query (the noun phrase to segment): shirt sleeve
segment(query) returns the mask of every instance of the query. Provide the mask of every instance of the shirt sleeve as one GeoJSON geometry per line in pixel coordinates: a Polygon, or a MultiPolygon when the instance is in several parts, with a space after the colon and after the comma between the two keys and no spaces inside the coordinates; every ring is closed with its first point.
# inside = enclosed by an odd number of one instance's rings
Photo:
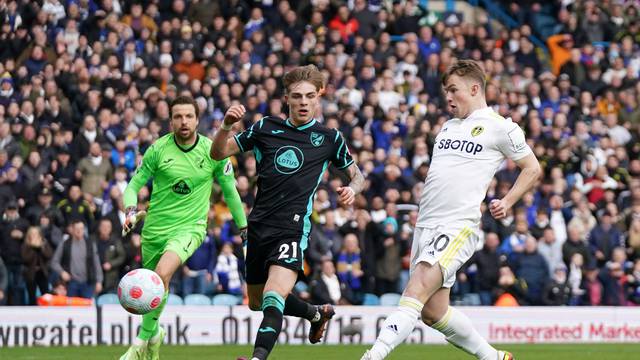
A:
{"type": "Polygon", "coordinates": [[[225,201],[229,208],[235,223],[238,228],[243,228],[247,226],[246,214],[245,214],[243,205],[239,194],[235,185],[235,178],[232,164],[228,158],[221,161],[217,161],[214,167],[214,175],[221,187],[225,201]]]}
{"type": "Polygon", "coordinates": [[[353,163],[353,160],[345,140],[341,132],[336,129],[336,134],[334,138],[334,151],[331,160],[334,165],[339,169],[343,169],[347,167],[353,163]]]}
{"type": "Polygon", "coordinates": [[[244,152],[252,150],[256,144],[256,141],[263,126],[265,118],[262,118],[261,120],[255,123],[248,129],[241,133],[234,136],[234,138],[240,150],[240,152],[244,152]]]}
{"type": "Polygon", "coordinates": [[[532,153],[532,151],[526,142],[524,133],[520,127],[514,123],[510,122],[501,129],[500,134],[497,141],[497,145],[500,152],[510,159],[516,161],[521,159],[532,153]]]}
{"type": "Polygon", "coordinates": [[[124,204],[125,208],[137,205],[137,195],[140,190],[154,174],[157,168],[157,152],[156,148],[153,144],[147,150],[144,155],[143,159],[135,174],[127,186],[124,192],[124,204]]]}

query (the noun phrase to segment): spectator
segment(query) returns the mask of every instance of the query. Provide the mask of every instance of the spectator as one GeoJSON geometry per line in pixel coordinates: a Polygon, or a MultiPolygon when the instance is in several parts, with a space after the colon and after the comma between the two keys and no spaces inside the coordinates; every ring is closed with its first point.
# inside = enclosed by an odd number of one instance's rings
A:
{"type": "Polygon", "coordinates": [[[481,305],[492,305],[495,301],[493,290],[498,287],[499,273],[501,262],[500,256],[497,251],[500,241],[496,233],[488,233],[485,237],[485,242],[482,250],[476,252],[466,264],[467,268],[473,265],[477,266],[475,273],[476,288],[480,297],[481,305]]]}
{"type": "Polygon", "coordinates": [[[48,181],[53,182],[53,188],[57,197],[61,197],[68,192],[71,185],[75,183],[76,169],[75,164],[71,162],[70,152],[65,146],[64,148],[59,149],[55,160],[52,161],[51,165],[50,174],[47,175],[48,181]]]}
{"type": "Polygon", "coordinates": [[[6,296],[8,288],[8,272],[3,260],[1,256],[0,259],[0,305],[5,305],[6,303],[6,296]]]}
{"type": "Polygon", "coordinates": [[[348,43],[351,39],[358,31],[359,27],[359,23],[357,19],[351,17],[350,12],[347,6],[343,5],[338,8],[336,16],[329,22],[329,28],[332,30],[337,30],[339,33],[343,42],[348,43]]]}
{"type": "Polygon", "coordinates": [[[526,304],[527,284],[525,280],[521,278],[516,278],[511,268],[504,263],[499,269],[498,287],[496,289],[496,293],[494,297],[498,298],[505,294],[511,295],[516,300],[518,304],[526,304]]]}
{"type": "Polygon", "coordinates": [[[542,305],[543,288],[550,279],[549,274],[548,266],[544,258],[538,253],[537,242],[532,236],[528,236],[525,241],[523,253],[514,261],[514,268],[516,276],[526,282],[526,290],[525,301],[530,305],[542,305]]]}
{"type": "Polygon", "coordinates": [[[82,198],[82,191],[78,185],[72,185],[69,190],[68,198],[65,199],[59,202],[57,206],[61,211],[64,221],[64,225],[66,226],[76,221],[81,221],[85,224],[85,228],[89,228],[93,225],[94,215],[89,203],[82,198]]]}
{"type": "Polygon", "coordinates": [[[44,238],[39,228],[34,226],[30,226],[26,233],[25,240],[22,246],[21,252],[22,258],[24,264],[23,273],[27,289],[29,305],[36,305],[36,289],[39,289],[41,294],[45,294],[49,292],[49,267],[50,261],[53,255],[53,250],[49,244],[44,238]]]}
{"type": "MultiPolygon", "coordinates": [[[[111,155],[110,159],[112,164],[117,168],[119,167],[123,167],[130,173],[134,171],[136,166],[135,161],[135,153],[129,148],[127,148],[124,136],[120,135],[116,140],[116,146],[111,150],[111,155]]],[[[122,192],[124,191],[122,188],[122,192]]]]}
{"type": "Polygon", "coordinates": [[[126,256],[125,251],[120,239],[113,233],[113,227],[110,219],[102,218],[98,224],[97,233],[91,235],[89,243],[97,244],[98,257],[103,271],[103,282],[102,291],[106,293],[115,293],[117,289],[123,264],[126,256]]]}
{"type": "Polygon", "coordinates": [[[61,244],[56,250],[51,265],[51,267],[67,285],[67,295],[74,297],[92,298],[94,295],[102,292],[103,273],[100,260],[97,251],[96,244],[85,236],[85,224],[80,220],[74,220],[69,224],[70,237],[61,244]]]}
{"type": "Polygon", "coordinates": [[[521,219],[516,221],[515,232],[510,235],[510,236],[503,240],[501,245],[498,252],[505,255],[512,260],[525,251],[525,243],[527,238],[531,237],[531,235],[528,231],[528,225],[525,219],[521,219]]]}
{"type": "Polygon", "coordinates": [[[6,174],[6,178],[4,183],[0,184],[0,188],[4,188],[4,190],[0,190],[1,193],[5,191],[11,194],[11,198],[15,199],[20,209],[21,209],[26,205],[26,201],[30,199],[30,195],[27,191],[22,182],[20,181],[18,168],[14,167],[10,167],[6,174]]]}
{"type": "Polygon", "coordinates": [[[601,271],[596,267],[595,263],[594,263],[587,266],[586,271],[586,275],[584,279],[582,287],[585,291],[584,299],[581,303],[585,305],[597,306],[602,304],[603,289],[603,285],[599,279],[599,275],[601,271]]]}
{"type": "Polygon", "coordinates": [[[582,299],[586,292],[583,287],[584,259],[581,253],[574,253],[571,257],[569,264],[567,283],[570,289],[571,293],[571,297],[569,301],[569,305],[582,305],[583,303],[582,299]]]}
{"type": "MultiPolygon", "coordinates": [[[[563,243],[559,242],[556,237],[554,230],[550,227],[545,228],[545,229],[542,237],[538,243],[538,251],[546,261],[549,270],[549,274],[553,274],[563,263],[563,255],[562,251],[563,243]]],[[[565,267],[565,273],[566,271],[566,265],[565,267]]]]}
{"type": "Polygon", "coordinates": [[[327,304],[325,303],[345,305],[352,304],[349,300],[350,295],[346,284],[340,282],[338,277],[335,271],[335,267],[332,260],[327,259],[322,262],[320,274],[319,272],[310,283],[311,300],[313,304],[327,304]]]}
{"type": "Polygon", "coordinates": [[[627,279],[625,275],[626,259],[626,254],[623,248],[618,247],[612,250],[612,255],[611,260],[606,263],[604,268],[600,271],[599,278],[602,284],[602,305],[613,306],[621,306],[626,305],[626,301],[625,286],[627,279]]]}
{"type": "Polygon", "coordinates": [[[571,260],[576,253],[581,255],[583,263],[587,264],[591,263],[591,254],[585,239],[580,237],[580,233],[578,227],[569,227],[568,232],[568,238],[566,242],[562,245],[562,257],[565,264],[568,268],[571,260]]]}
{"type": "Polygon", "coordinates": [[[142,267],[141,240],[141,235],[132,231],[131,235],[124,239],[125,241],[123,245],[126,253],[126,258],[122,273],[126,273],[132,270],[137,269],[142,267]]]}
{"type": "Polygon", "coordinates": [[[113,170],[109,159],[102,156],[101,145],[94,141],[90,146],[89,156],[82,158],[78,164],[76,177],[82,179],[81,184],[81,189],[84,194],[91,194],[95,200],[102,199],[103,192],[111,178],[113,170]]]}
{"type": "Polygon", "coordinates": [[[191,294],[202,294],[209,295],[213,294],[217,287],[217,282],[216,263],[218,260],[216,245],[217,247],[215,234],[208,234],[205,238],[202,244],[187,261],[183,267],[182,288],[182,292],[184,296],[191,294]]]}
{"type": "Polygon", "coordinates": [[[550,227],[550,223],[548,209],[544,208],[538,208],[536,211],[535,221],[531,227],[530,225],[530,231],[531,235],[540,240],[543,236],[544,230],[548,227],[550,227]]]}
{"type": "Polygon", "coordinates": [[[25,285],[23,279],[23,260],[21,252],[23,243],[28,226],[28,222],[19,215],[17,201],[10,201],[5,208],[0,226],[0,236],[2,236],[0,244],[0,256],[1,254],[8,273],[8,284],[7,303],[10,305],[24,305],[25,301],[24,297],[25,285]]]}
{"type": "Polygon", "coordinates": [[[629,302],[636,305],[640,304],[640,259],[637,259],[634,263],[633,267],[631,270],[630,274],[627,275],[627,298],[629,302]]]}
{"type": "Polygon", "coordinates": [[[242,281],[240,271],[238,258],[233,253],[233,246],[229,243],[224,243],[222,246],[221,251],[218,257],[215,271],[219,280],[218,291],[229,294],[238,295],[242,295],[242,281]]]}
{"type": "Polygon", "coordinates": [[[573,210],[573,216],[567,225],[569,229],[575,229],[579,238],[586,239],[589,235],[592,229],[596,226],[597,222],[596,218],[593,215],[589,207],[589,202],[585,199],[579,199],[577,206],[573,210]]]}
{"type": "Polygon", "coordinates": [[[640,259],[640,218],[632,218],[631,223],[629,227],[627,239],[627,250],[630,258],[635,259],[640,259]]]}
{"type": "Polygon", "coordinates": [[[600,218],[600,222],[591,232],[589,239],[589,244],[591,252],[600,266],[611,259],[611,255],[614,248],[620,246],[624,246],[622,235],[618,229],[613,224],[612,214],[608,211],[605,211],[600,218]]]}
{"type": "MultiPolygon", "coordinates": [[[[47,171],[47,167],[42,162],[40,152],[34,150],[29,153],[26,163],[20,168],[20,177],[25,190],[28,194],[34,194],[38,192],[44,181],[44,176],[47,171]]],[[[35,199],[33,195],[29,196],[30,203],[35,199]]]]}
{"type": "Polygon", "coordinates": [[[39,221],[37,224],[42,232],[44,238],[49,244],[52,249],[57,248],[59,244],[61,244],[63,240],[63,235],[62,230],[58,226],[54,224],[54,221],[50,215],[46,213],[40,215],[39,221]]]}
{"type": "Polygon", "coordinates": [[[337,274],[340,281],[343,284],[348,288],[348,293],[351,294],[353,300],[352,304],[361,304],[364,296],[361,279],[363,274],[360,255],[361,251],[358,244],[358,237],[354,234],[350,233],[345,236],[344,242],[341,250],[337,255],[337,274]]]}
{"type": "Polygon", "coordinates": [[[40,190],[37,197],[37,203],[33,204],[26,209],[26,214],[25,218],[29,221],[31,225],[39,225],[41,216],[45,214],[58,226],[63,223],[63,218],[58,208],[53,205],[53,198],[51,190],[45,187],[40,190]]]}
{"type": "Polygon", "coordinates": [[[558,306],[568,305],[571,294],[571,289],[567,282],[567,269],[564,264],[560,263],[554,270],[552,278],[543,291],[542,303],[545,305],[558,306]]]}
{"type": "Polygon", "coordinates": [[[400,254],[404,253],[401,248],[401,244],[398,240],[397,235],[398,228],[397,221],[393,218],[389,217],[383,221],[380,226],[379,243],[376,244],[376,292],[379,296],[385,293],[398,293],[398,284],[401,268],[400,254]]]}

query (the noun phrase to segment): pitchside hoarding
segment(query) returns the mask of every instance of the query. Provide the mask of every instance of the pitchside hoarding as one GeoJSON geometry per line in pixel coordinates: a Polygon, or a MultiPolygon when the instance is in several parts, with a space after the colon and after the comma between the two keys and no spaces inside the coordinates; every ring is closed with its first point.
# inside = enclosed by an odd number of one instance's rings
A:
{"type": "MultiPolygon", "coordinates": [[[[469,316],[481,335],[493,343],[569,343],[592,342],[640,342],[640,313],[636,308],[594,307],[523,307],[509,308],[487,307],[459,307],[469,316]]],[[[119,305],[106,305],[101,308],[87,307],[64,308],[52,307],[0,307],[0,347],[15,346],[88,345],[104,344],[128,345],[134,338],[140,324],[140,317],[128,315],[119,305]]],[[[160,322],[167,331],[166,343],[175,344],[253,344],[262,313],[250,311],[246,306],[167,306],[160,322]]],[[[329,324],[324,342],[330,344],[371,344],[375,339],[386,316],[393,311],[393,307],[342,306],[337,308],[336,315],[329,324]]],[[[286,317],[279,340],[283,344],[307,344],[308,322],[297,318],[286,317]]],[[[441,334],[420,323],[406,341],[413,343],[446,343],[441,334]]]]}

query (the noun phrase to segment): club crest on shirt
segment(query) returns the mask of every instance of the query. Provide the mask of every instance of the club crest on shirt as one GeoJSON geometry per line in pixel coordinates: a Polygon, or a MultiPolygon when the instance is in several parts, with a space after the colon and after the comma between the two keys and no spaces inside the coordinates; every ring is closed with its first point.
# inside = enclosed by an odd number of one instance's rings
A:
{"type": "Polygon", "coordinates": [[[481,126],[475,126],[471,131],[471,135],[474,137],[480,135],[484,130],[485,129],[481,126]]]}
{"type": "Polygon", "coordinates": [[[310,140],[313,146],[318,147],[323,143],[325,137],[323,134],[315,133],[317,132],[312,132],[310,135],[310,140]]]}

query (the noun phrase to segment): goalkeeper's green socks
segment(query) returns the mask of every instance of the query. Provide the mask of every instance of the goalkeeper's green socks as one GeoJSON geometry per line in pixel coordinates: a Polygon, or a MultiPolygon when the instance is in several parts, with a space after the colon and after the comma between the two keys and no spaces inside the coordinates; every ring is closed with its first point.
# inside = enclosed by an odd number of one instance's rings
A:
{"type": "Polygon", "coordinates": [[[165,292],[163,299],[159,306],[155,309],[148,313],[143,315],[142,325],[139,333],[138,338],[142,340],[147,341],[157,334],[159,327],[159,319],[162,312],[166,304],[168,296],[168,292],[165,292]]]}

